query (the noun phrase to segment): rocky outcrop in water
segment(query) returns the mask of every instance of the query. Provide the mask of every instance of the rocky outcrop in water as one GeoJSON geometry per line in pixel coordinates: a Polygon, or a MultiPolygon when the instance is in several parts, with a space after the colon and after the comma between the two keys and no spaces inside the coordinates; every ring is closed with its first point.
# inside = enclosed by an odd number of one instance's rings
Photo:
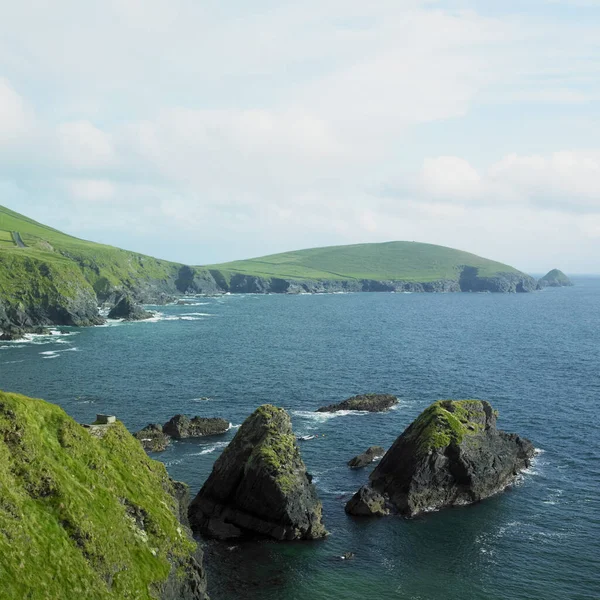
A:
{"type": "Polygon", "coordinates": [[[540,287],[568,287],[574,285],[570,279],[561,271],[557,269],[554,269],[549,272],[543,277],[538,282],[540,287]]]}
{"type": "Polygon", "coordinates": [[[280,540],[316,539],[327,534],[322,522],[322,506],[299,452],[289,416],[283,409],[268,405],[263,405],[247,418],[232,441],[215,463],[211,474],[190,506],[189,516],[192,529],[205,535],[224,539],[249,534],[264,536],[280,540]]]}
{"type": "Polygon", "coordinates": [[[529,465],[534,455],[534,448],[530,441],[515,434],[510,434],[496,429],[497,414],[487,401],[467,400],[463,401],[440,401],[431,405],[404,431],[371,474],[369,484],[360,489],[346,505],[346,512],[356,515],[381,515],[391,511],[410,516],[448,506],[468,504],[482,500],[502,490],[511,484],[519,473],[529,465]]]}
{"type": "Polygon", "coordinates": [[[349,410],[354,411],[382,412],[399,403],[397,397],[389,394],[378,394],[368,393],[370,394],[357,395],[347,399],[342,402],[319,408],[316,412],[330,412],[345,411],[349,410]]]}
{"type": "Polygon", "coordinates": [[[163,427],[159,424],[150,424],[136,433],[135,436],[140,442],[145,450],[153,452],[162,452],[170,445],[170,437],[163,432],[163,427]]]}
{"type": "Polygon", "coordinates": [[[379,446],[371,446],[363,453],[356,456],[350,460],[347,464],[352,468],[360,468],[364,467],[378,459],[382,457],[386,452],[384,448],[379,446]]]}
{"type": "Polygon", "coordinates": [[[171,418],[162,428],[163,433],[175,439],[179,439],[223,434],[229,430],[230,424],[227,420],[220,418],[207,418],[196,416],[191,419],[184,415],[179,414],[171,418]]]}
{"type": "Polygon", "coordinates": [[[153,317],[153,313],[144,310],[140,305],[136,303],[130,295],[124,295],[117,301],[115,305],[108,314],[108,319],[123,319],[127,321],[134,321],[145,320],[153,317]]]}

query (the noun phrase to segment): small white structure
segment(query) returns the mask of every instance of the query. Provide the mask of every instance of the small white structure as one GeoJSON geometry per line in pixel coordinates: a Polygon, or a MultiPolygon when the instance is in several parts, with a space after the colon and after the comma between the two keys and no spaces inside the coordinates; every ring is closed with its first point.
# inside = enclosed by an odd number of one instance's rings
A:
{"type": "Polygon", "coordinates": [[[111,415],[97,414],[96,419],[96,424],[111,424],[116,422],[116,417],[113,415],[111,415]]]}

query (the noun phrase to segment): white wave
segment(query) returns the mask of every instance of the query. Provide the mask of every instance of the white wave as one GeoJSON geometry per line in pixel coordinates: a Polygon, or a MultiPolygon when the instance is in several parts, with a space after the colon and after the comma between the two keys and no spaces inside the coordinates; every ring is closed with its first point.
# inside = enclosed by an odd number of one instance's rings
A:
{"type": "Polygon", "coordinates": [[[229,425],[229,429],[239,429],[241,426],[241,424],[239,424],[233,425],[231,422],[229,425]]]}
{"type": "Polygon", "coordinates": [[[23,358],[22,360],[6,361],[3,363],[1,364],[16,364],[20,363],[25,362],[23,358]]]}
{"type": "Polygon", "coordinates": [[[327,412],[305,411],[296,410],[291,412],[292,414],[299,417],[319,422],[325,422],[336,417],[349,416],[362,416],[370,414],[368,411],[362,411],[344,410],[333,412],[327,412]]]}
{"type": "Polygon", "coordinates": [[[205,317],[216,316],[216,315],[210,313],[198,312],[191,312],[189,313],[183,313],[180,315],[181,317],[188,316],[201,316],[205,317]]]}
{"type": "Polygon", "coordinates": [[[204,319],[196,317],[188,316],[181,316],[179,320],[186,321],[199,321],[204,319]]]}
{"type": "Polygon", "coordinates": [[[215,451],[226,447],[229,443],[230,442],[218,442],[198,452],[190,454],[189,456],[197,456],[209,454],[215,452],[215,451]]]}
{"type": "Polygon", "coordinates": [[[192,402],[206,402],[214,400],[213,398],[209,397],[196,397],[198,398],[193,398],[189,400],[192,402]]]}
{"type": "Polygon", "coordinates": [[[51,355],[58,354],[58,351],[43,351],[45,352],[41,352],[38,354],[45,355],[51,355]]]}
{"type": "Polygon", "coordinates": [[[43,356],[44,359],[53,359],[60,358],[60,354],[56,353],[58,354],[47,355],[49,356],[43,356]]]}
{"type": "Polygon", "coordinates": [[[4,345],[0,346],[0,349],[23,348],[26,346],[22,344],[13,344],[11,345],[4,345]]]}

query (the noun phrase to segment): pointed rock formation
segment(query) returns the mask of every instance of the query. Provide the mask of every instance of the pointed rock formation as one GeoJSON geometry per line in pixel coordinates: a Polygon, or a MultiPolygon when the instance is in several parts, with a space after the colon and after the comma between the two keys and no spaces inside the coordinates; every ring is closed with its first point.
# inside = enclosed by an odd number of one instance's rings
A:
{"type": "Polygon", "coordinates": [[[356,515],[383,515],[390,511],[410,516],[448,506],[468,504],[482,500],[502,490],[512,483],[519,472],[528,467],[534,454],[534,448],[530,441],[515,434],[509,434],[496,429],[497,413],[487,401],[472,400],[448,401],[435,402],[413,422],[396,441],[370,476],[370,483],[362,488],[346,505],[346,512],[356,515]]]}
{"type": "Polygon", "coordinates": [[[540,287],[566,287],[574,285],[570,279],[561,271],[557,269],[554,269],[550,271],[543,277],[538,282],[540,287]]]}
{"type": "Polygon", "coordinates": [[[135,303],[131,296],[127,295],[123,295],[115,304],[108,314],[108,319],[123,319],[127,321],[133,321],[149,319],[154,316],[153,313],[144,310],[140,305],[135,303]]]}
{"type": "Polygon", "coordinates": [[[215,463],[211,474],[190,506],[189,517],[193,531],[224,539],[240,536],[244,533],[257,534],[280,540],[313,539],[328,535],[322,523],[322,506],[299,452],[289,416],[283,409],[268,405],[263,405],[247,418],[232,441],[215,463]]]}

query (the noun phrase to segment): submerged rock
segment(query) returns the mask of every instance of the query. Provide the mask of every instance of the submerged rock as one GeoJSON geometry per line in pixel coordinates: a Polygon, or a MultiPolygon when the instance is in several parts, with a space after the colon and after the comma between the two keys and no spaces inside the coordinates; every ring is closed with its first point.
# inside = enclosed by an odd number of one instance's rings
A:
{"type": "Polygon", "coordinates": [[[197,416],[191,419],[184,415],[179,414],[174,416],[163,426],[162,431],[167,435],[176,439],[180,439],[192,437],[198,437],[223,434],[229,430],[231,424],[227,420],[220,418],[205,418],[197,416]]]}
{"type": "Polygon", "coordinates": [[[360,468],[372,463],[377,459],[382,457],[386,452],[384,448],[379,446],[371,446],[363,453],[356,456],[350,460],[347,464],[352,468],[360,468]]]}
{"type": "Polygon", "coordinates": [[[435,402],[413,422],[396,441],[370,476],[370,483],[359,490],[346,506],[347,513],[358,515],[383,515],[390,509],[407,516],[448,506],[468,504],[482,500],[502,490],[512,483],[519,472],[528,467],[534,454],[534,448],[530,441],[515,434],[510,434],[496,429],[497,413],[486,400],[448,401],[435,402]]]}
{"type": "Polygon", "coordinates": [[[376,412],[382,412],[399,403],[397,397],[389,394],[377,394],[369,393],[367,394],[354,396],[342,402],[319,408],[316,412],[335,412],[345,410],[376,412]]]}
{"type": "Polygon", "coordinates": [[[315,486],[311,483],[299,451],[288,414],[283,409],[268,405],[263,405],[247,418],[232,441],[215,463],[211,474],[190,506],[189,517],[193,531],[224,539],[240,536],[244,533],[257,534],[280,540],[313,539],[328,535],[322,523],[322,504],[318,498],[315,486]]]}
{"type": "Polygon", "coordinates": [[[149,424],[141,430],[136,433],[135,436],[141,443],[145,450],[153,452],[161,452],[165,450],[170,443],[170,437],[163,432],[163,427],[159,424],[149,424]]]}
{"type": "Polygon", "coordinates": [[[143,320],[153,317],[153,313],[144,310],[140,305],[135,303],[129,294],[120,298],[108,314],[108,319],[122,319],[130,321],[143,320]]]}
{"type": "Polygon", "coordinates": [[[565,287],[574,285],[570,279],[561,271],[557,269],[554,269],[549,272],[543,277],[538,282],[540,287],[565,287]]]}

